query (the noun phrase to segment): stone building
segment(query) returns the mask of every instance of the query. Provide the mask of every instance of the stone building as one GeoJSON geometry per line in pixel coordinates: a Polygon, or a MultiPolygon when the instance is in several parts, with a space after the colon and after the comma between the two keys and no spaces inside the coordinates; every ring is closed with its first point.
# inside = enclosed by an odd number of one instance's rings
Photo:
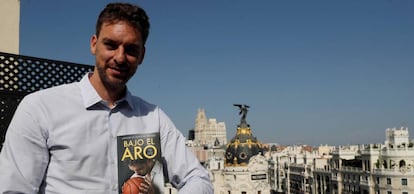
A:
{"type": "Polygon", "coordinates": [[[199,108],[197,114],[195,121],[194,135],[195,137],[193,142],[197,145],[202,145],[213,146],[213,145],[218,143],[224,146],[227,142],[226,129],[225,123],[223,122],[219,122],[214,118],[207,118],[205,111],[206,110],[199,108]]]}
{"type": "Polygon", "coordinates": [[[252,131],[245,119],[245,112],[239,125],[238,125],[236,134],[227,145],[225,151],[224,160],[215,160],[215,162],[222,162],[225,166],[222,168],[209,168],[210,173],[216,194],[270,194],[269,162],[264,153],[263,144],[258,141],[256,137],[253,136],[252,131]]]}
{"type": "Polygon", "coordinates": [[[3,52],[15,54],[19,54],[19,43],[20,11],[20,0],[1,0],[0,3],[0,44],[0,52],[3,52]]]}
{"type": "Polygon", "coordinates": [[[287,147],[283,151],[273,152],[270,155],[274,171],[271,186],[277,193],[298,193],[341,194],[355,193],[368,194],[392,194],[398,193],[403,194],[414,193],[414,148],[413,143],[409,138],[409,133],[406,127],[386,129],[386,139],[384,144],[375,144],[357,145],[339,146],[332,149],[328,147],[321,149],[309,151],[299,150],[297,146],[287,147]]]}

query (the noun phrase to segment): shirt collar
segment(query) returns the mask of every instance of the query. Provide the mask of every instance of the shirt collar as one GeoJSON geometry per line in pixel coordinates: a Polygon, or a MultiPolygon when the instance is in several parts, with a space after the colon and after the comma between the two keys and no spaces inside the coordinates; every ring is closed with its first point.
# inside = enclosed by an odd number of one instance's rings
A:
{"type": "Polygon", "coordinates": [[[133,104],[133,99],[132,95],[128,89],[128,88],[127,86],[126,92],[126,96],[122,99],[120,100],[126,101],[130,108],[135,109],[134,102],[133,104]]]}
{"type": "MultiPolygon", "coordinates": [[[[86,109],[90,108],[95,105],[99,103],[101,103],[105,104],[103,100],[92,85],[89,79],[89,78],[92,74],[93,73],[88,73],[80,80],[79,84],[84,105],[86,109]]],[[[135,108],[133,102],[132,94],[130,92],[127,88],[125,97],[121,98],[120,100],[116,101],[116,104],[119,104],[124,102],[124,101],[128,104],[130,108],[134,109],[135,108]]]]}

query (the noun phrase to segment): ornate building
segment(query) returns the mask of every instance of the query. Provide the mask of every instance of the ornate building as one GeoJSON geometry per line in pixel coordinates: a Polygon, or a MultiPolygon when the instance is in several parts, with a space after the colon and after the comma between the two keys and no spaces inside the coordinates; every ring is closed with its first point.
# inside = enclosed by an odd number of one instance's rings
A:
{"type": "Polygon", "coordinates": [[[282,151],[273,152],[269,154],[272,159],[274,177],[271,180],[271,188],[280,193],[306,193],[335,194],[348,194],[352,193],[369,194],[393,194],[398,193],[403,194],[414,193],[414,148],[413,143],[409,138],[408,130],[406,127],[386,129],[386,139],[384,144],[351,145],[335,147],[324,149],[325,151],[313,149],[304,151],[303,146],[299,152],[298,146],[286,148],[282,151]]]}
{"type": "Polygon", "coordinates": [[[244,105],[240,106],[242,118],[240,123],[237,128],[237,133],[227,145],[226,148],[224,161],[218,158],[210,161],[211,164],[220,164],[220,162],[224,163],[224,168],[216,168],[222,165],[209,165],[212,181],[214,185],[216,194],[270,194],[269,173],[269,165],[268,161],[264,155],[263,145],[253,136],[250,126],[246,123],[246,115],[248,106],[244,105]]]}
{"type": "Polygon", "coordinates": [[[199,145],[205,145],[212,146],[216,144],[224,145],[227,143],[226,128],[225,123],[223,122],[217,122],[217,120],[213,118],[208,119],[207,117],[204,109],[198,109],[198,112],[195,121],[195,125],[194,134],[195,138],[194,140],[194,144],[199,145]]]}

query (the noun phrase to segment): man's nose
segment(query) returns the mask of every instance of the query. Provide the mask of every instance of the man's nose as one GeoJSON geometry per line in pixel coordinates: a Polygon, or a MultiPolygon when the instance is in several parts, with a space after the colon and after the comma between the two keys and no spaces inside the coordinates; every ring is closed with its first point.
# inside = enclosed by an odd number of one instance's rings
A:
{"type": "Polygon", "coordinates": [[[123,47],[118,47],[118,49],[116,51],[114,58],[116,63],[118,64],[122,64],[126,62],[126,55],[125,51],[123,47]]]}

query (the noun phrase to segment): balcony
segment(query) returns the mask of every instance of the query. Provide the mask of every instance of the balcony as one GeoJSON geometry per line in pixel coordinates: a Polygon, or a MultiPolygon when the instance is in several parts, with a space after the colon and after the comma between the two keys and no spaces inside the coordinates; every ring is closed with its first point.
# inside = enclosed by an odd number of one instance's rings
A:
{"type": "Polygon", "coordinates": [[[0,150],[1,150],[7,129],[17,107],[23,97],[32,92],[51,87],[80,80],[86,73],[93,70],[93,66],[73,63],[26,56],[0,52],[0,112],[2,116],[0,118],[0,150]]]}
{"type": "Polygon", "coordinates": [[[399,175],[410,176],[414,176],[414,169],[400,168],[395,168],[393,169],[374,169],[373,171],[373,175],[383,175],[392,176],[399,175]]]}

